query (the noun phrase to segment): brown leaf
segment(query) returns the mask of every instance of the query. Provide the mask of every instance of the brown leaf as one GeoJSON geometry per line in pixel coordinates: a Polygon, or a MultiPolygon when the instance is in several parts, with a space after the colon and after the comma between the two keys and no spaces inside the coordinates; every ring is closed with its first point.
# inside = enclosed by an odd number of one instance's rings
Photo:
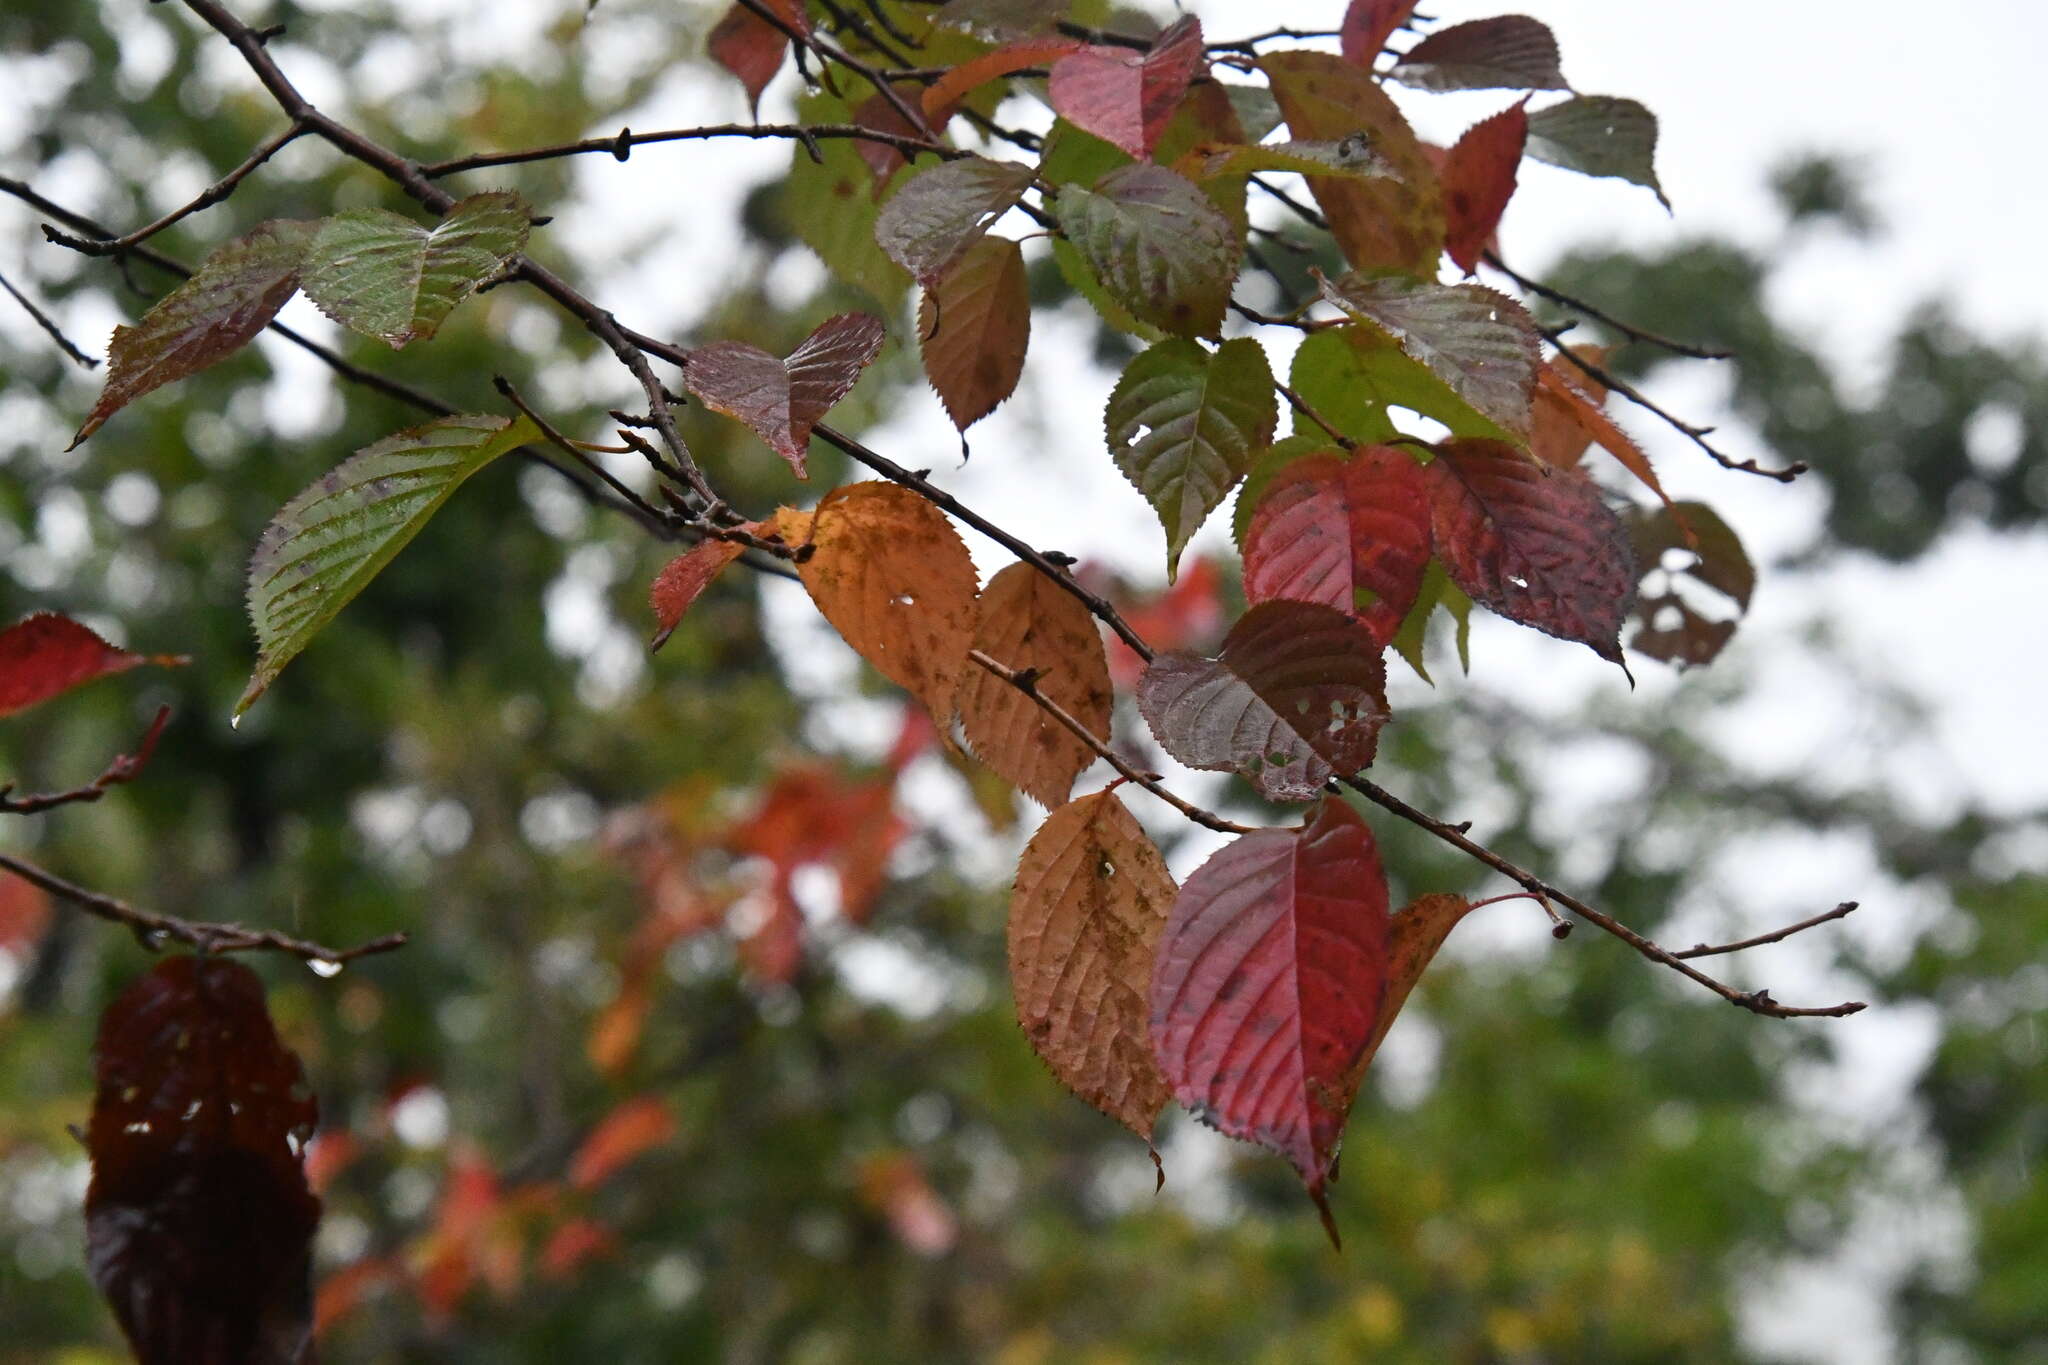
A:
{"type": "MultiPolygon", "coordinates": [[[[779,70],[791,41],[786,33],[744,5],[734,2],[707,37],[707,53],[743,84],[748,94],[750,113],[757,113],[760,95],[779,70]]],[[[810,26],[801,0],[768,0],[768,4],[800,31],[808,32],[810,26]]]]}
{"type": "Polygon", "coordinates": [[[1299,830],[1263,829],[1238,837],[1197,869],[1182,886],[1159,944],[1150,995],[1153,1046],[1178,1102],[1229,1136],[1251,1140],[1286,1157],[1303,1177],[1334,1241],[1337,1234],[1324,1196],[1355,1089],[1356,1064],[1374,1036],[1383,1007],[1388,975],[1388,893],[1376,845],[1365,822],[1339,799],[1328,798],[1299,830]]]}
{"type": "MultiPolygon", "coordinates": [[[[1012,669],[1033,671],[1037,690],[1103,738],[1109,734],[1113,696],[1104,649],[1094,618],[1072,594],[1065,592],[1030,565],[1019,562],[996,573],[982,592],[974,646],[1012,669]]],[[[1020,690],[969,661],[961,681],[958,705],[968,745],[989,767],[1044,806],[1054,808],[1066,803],[1074,778],[1094,760],[1096,754],[1020,690]]]]}
{"type": "Polygon", "coordinates": [[[1506,15],[1460,23],[1434,32],[1403,55],[1389,74],[1395,80],[1414,87],[1435,91],[1507,88],[1541,90],[1570,88],[1559,70],[1559,51],[1552,31],[1538,20],[1522,15],[1506,15]]]}
{"type": "Polygon", "coordinates": [[[95,679],[148,664],[176,667],[190,662],[185,656],[135,654],[111,645],[87,627],[62,615],[44,612],[30,616],[0,632],[0,717],[13,714],[95,679]]]}
{"type": "Polygon", "coordinates": [[[817,506],[811,533],[812,553],[798,565],[802,581],[827,621],[878,671],[910,692],[927,710],[943,732],[951,726],[957,683],[972,643],[976,620],[977,577],[969,554],[945,515],[916,493],[891,483],[865,482],[837,488],[817,506]]]}
{"type": "Polygon", "coordinates": [[[1451,893],[1433,893],[1421,896],[1389,919],[1387,989],[1377,1024],[1345,1083],[1350,1092],[1355,1094],[1380,1045],[1419,978],[1456,924],[1474,907],[1466,898],[1451,893]]]}
{"type": "Polygon", "coordinates": [[[1311,801],[1331,778],[1354,775],[1372,762],[1378,733],[1388,718],[1381,647],[1367,628],[1336,609],[1308,602],[1272,601],[1253,606],[1230,631],[1216,660],[1187,653],[1161,653],[1150,665],[1136,688],[1139,708],[1160,744],[1178,761],[1195,768],[1240,772],[1271,801],[1311,801]]]}
{"type": "Polygon", "coordinates": [[[195,373],[234,353],[265,328],[298,287],[299,272],[316,224],[281,218],[267,222],[212,252],[191,277],[157,302],[134,327],[117,327],[109,346],[107,375],[101,396],[70,445],[75,448],[123,406],[157,388],[195,373]]]}
{"type": "Polygon", "coordinates": [[[1440,173],[1446,217],[1446,252],[1468,276],[1475,272],[1481,255],[1494,233],[1513,193],[1527,131],[1526,100],[1468,129],[1447,154],[1440,173]]]}
{"type": "Polygon", "coordinates": [[[684,375],[690,391],[712,409],[742,421],[783,457],[800,478],[807,478],[807,449],[813,427],[852,389],[866,365],[873,360],[886,335],[882,323],[870,314],[856,312],[837,315],[822,324],[784,360],[746,343],[725,340],[692,350],[684,375]]]}
{"type": "Polygon", "coordinates": [[[1437,176],[1407,121],[1370,73],[1333,54],[1305,51],[1269,52],[1259,60],[1295,138],[1308,141],[1340,140],[1362,135],[1368,147],[1392,166],[1395,176],[1375,178],[1308,176],[1308,184],[1346,258],[1359,269],[1391,268],[1434,279],[1444,236],[1444,216],[1437,176]]]}
{"type": "Polygon", "coordinates": [[[1148,1027],[1148,995],[1155,949],[1176,891],[1160,853],[1112,789],[1085,796],[1054,810],[1027,845],[1018,867],[1008,920],[1009,970],[1020,1024],[1041,1058],[1074,1093],[1147,1140],[1171,1091],[1154,1058],[1148,1027]]]}
{"type": "Polygon", "coordinates": [[[296,1365],[310,1357],[312,1237],[322,1208],[305,1181],[301,1154],[318,1116],[297,1059],[279,1040],[268,1015],[261,983],[248,968],[222,958],[167,957],[120,995],[102,1015],[96,1047],[97,1087],[88,1140],[93,1170],[86,1203],[88,1265],[142,1365],[296,1365]]]}
{"type": "Polygon", "coordinates": [[[1640,599],[1634,610],[1639,626],[1629,641],[1630,648],[1682,668],[1708,663],[1724,649],[1750,604],[1756,581],[1755,569],[1735,532],[1706,504],[1688,501],[1653,511],[1630,510],[1629,527],[1637,560],[1646,579],[1666,579],[1662,593],[1640,599]],[[1699,608],[1715,605],[1708,598],[1719,599],[1721,616],[1712,619],[1699,608]],[[1664,562],[1675,551],[1689,561],[1667,569],[1664,562]],[[1711,589],[1710,595],[1684,590],[1688,587],[1711,589]]]}
{"type": "Polygon", "coordinates": [[[1577,470],[1548,468],[1513,446],[1476,438],[1458,438],[1440,444],[1437,459],[1428,466],[1434,539],[1451,579],[1474,599],[1506,617],[1557,637],[1586,644],[1602,657],[1621,664],[1618,634],[1635,595],[1636,573],[1627,535],[1590,480],[1577,470]]]}
{"type": "Polygon", "coordinates": [[[960,432],[987,415],[1015,391],[1028,349],[1031,309],[1026,271],[1017,242],[987,236],[973,246],[921,299],[918,317],[920,348],[926,375],[960,432]]]}

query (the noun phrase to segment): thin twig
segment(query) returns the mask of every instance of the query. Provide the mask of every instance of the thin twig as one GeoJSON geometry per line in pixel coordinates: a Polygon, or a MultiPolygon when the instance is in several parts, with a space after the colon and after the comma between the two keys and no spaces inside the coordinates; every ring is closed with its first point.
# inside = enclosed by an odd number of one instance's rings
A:
{"type": "Polygon", "coordinates": [[[669,517],[646,501],[636,492],[613,475],[603,466],[579,448],[529,405],[505,376],[496,374],[492,381],[498,392],[533,423],[549,441],[613,490],[619,497],[655,520],[668,521],[669,517]]]}
{"type": "Polygon", "coordinates": [[[1172,806],[1193,822],[1223,833],[1251,833],[1254,828],[1231,821],[1186,801],[1169,790],[1157,775],[1140,770],[1116,753],[1109,744],[1036,687],[1037,670],[1014,670],[977,648],[968,653],[971,660],[985,670],[1023,693],[1125,777],[1172,806]]]}
{"type": "Polygon", "coordinates": [[[1519,273],[1508,266],[1491,250],[1481,255],[1486,264],[1507,277],[1522,289],[1612,328],[1632,340],[1656,346],[1676,354],[1699,359],[1720,360],[1733,358],[1733,352],[1681,342],[1626,322],[1583,300],[1519,273]]]}
{"type": "Polygon", "coordinates": [[[13,783],[0,784],[0,813],[21,815],[32,814],[69,804],[97,802],[111,788],[131,782],[141,775],[152,757],[161,734],[172,712],[170,705],[162,705],[133,754],[118,754],[92,782],[66,791],[12,797],[13,783]]]}
{"type": "Polygon", "coordinates": [[[128,927],[147,950],[160,951],[168,942],[180,942],[204,954],[264,950],[280,952],[314,963],[338,966],[358,958],[394,950],[409,942],[404,931],[386,935],[347,949],[336,949],[314,942],[238,924],[194,921],[149,912],[67,881],[34,864],[0,852],[0,866],[90,915],[128,927]]]}
{"type": "Polygon", "coordinates": [[[1544,337],[1557,347],[1558,354],[1590,378],[1648,411],[1685,436],[1723,467],[1732,471],[1754,474],[1787,484],[1809,470],[1807,463],[1799,462],[1777,469],[1762,467],[1753,459],[1737,461],[1719,450],[1704,438],[1716,428],[1688,423],[1657,404],[1626,381],[1560,343],[1563,329],[1539,329],[1544,337]]]}
{"type": "Polygon", "coordinates": [[[1345,450],[1354,449],[1357,443],[1342,432],[1292,387],[1276,380],[1274,388],[1302,415],[1322,428],[1345,450]]]}
{"type": "Polygon", "coordinates": [[[72,237],[45,225],[43,231],[49,240],[89,255],[114,255],[128,250],[174,225],[185,217],[225,200],[240,183],[284,147],[310,130],[305,124],[295,119],[287,127],[258,146],[242,163],[190,201],[151,223],[118,238],[108,239],[72,237]]]}
{"type": "Polygon", "coordinates": [[[13,297],[50,338],[75,362],[88,369],[94,368],[99,364],[99,360],[87,354],[70,341],[58,327],[40,308],[13,285],[4,275],[0,275],[0,287],[13,297]]]}
{"type": "Polygon", "coordinates": [[[1831,910],[1768,933],[1730,943],[1711,946],[1703,944],[1673,954],[1675,958],[1688,959],[1730,953],[1778,942],[1816,926],[1845,917],[1857,909],[1859,902],[1842,902],[1831,910]]]}
{"type": "Polygon", "coordinates": [[[1399,817],[1423,829],[1542,898],[1560,903],[1579,917],[1628,944],[1645,958],[1675,970],[1736,1006],[1773,1018],[1813,1017],[1839,1017],[1860,1012],[1866,1007],[1861,1001],[1823,1007],[1782,1006],[1765,991],[1743,992],[1703,973],[1653,941],[1468,837],[1462,828],[1445,823],[1416,808],[1369,780],[1347,777],[1342,784],[1399,817]]]}
{"type": "Polygon", "coordinates": [[[617,135],[506,152],[480,154],[424,165],[421,173],[430,180],[477,169],[604,152],[623,162],[634,147],[656,143],[727,138],[801,140],[846,139],[869,141],[893,147],[907,154],[932,153],[948,159],[967,158],[975,153],[930,139],[852,124],[800,125],[731,123],[637,133],[623,127],[617,135]]]}

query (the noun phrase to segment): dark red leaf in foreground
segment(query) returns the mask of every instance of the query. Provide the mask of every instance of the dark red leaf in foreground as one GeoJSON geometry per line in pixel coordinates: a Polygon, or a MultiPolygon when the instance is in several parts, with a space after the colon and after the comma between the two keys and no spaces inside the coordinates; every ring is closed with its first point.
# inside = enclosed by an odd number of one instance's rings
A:
{"type": "Polygon", "coordinates": [[[1352,0],[1340,25],[1341,52],[1346,61],[1371,69],[1390,35],[1405,23],[1416,7],[1416,0],[1352,0]]]}
{"type": "Polygon", "coordinates": [[[1570,88],[1559,70],[1559,53],[1554,35],[1544,23],[1524,15],[1505,15],[1462,23],[1436,31],[1405,53],[1390,74],[1396,80],[1418,88],[1437,91],[1503,88],[1542,90],[1570,88]]]}
{"type": "Polygon", "coordinates": [[[280,1043],[267,1012],[261,983],[249,969],[227,960],[173,956],[130,986],[102,1015],[97,1043],[97,1088],[89,1135],[93,1174],[86,1201],[88,1266],[143,1365],[293,1365],[310,1357],[310,1248],[321,1205],[307,1187],[301,1153],[318,1115],[296,1057],[280,1043]]]}
{"type": "Polygon", "coordinates": [[[190,661],[182,656],[134,654],[113,646],[84,625],[55,613],[37,613],[0,632],[0,716],[10,715],[94,679],[147,664],[180,666],[190,661]]]}
{"type": "Polygon", "coordinates": [[[806,455],[811,432],[828,411],[850,391],[885,339],[883,324],[870,314],[854,312],[837,315],[821,325],[784,360],[746,343],[726,340],[691,351],[685,374],[689,390],[710,408],[742,421],[788,461],[799,477],[807,477],[806,455]]]}
{"type": "Polygon", "coordinates": [[[1182,652],[1159,654],[1137,684],[1139,709],[1166,752],[1190,767],[1240,772],[1270,800],[1312,800],[1330,778],[1354,775],[1372,762],[1378,733],[1388,717],[1382,647],[1366,628],[1334,608],[1306,602],[1274,601],[1254,606],[1230,631],[1216,660],[1182,652]]]}
{"type": "Polygon", "coordinates": [[[1374,1036],[1387,986],[1389,932],[1388,893],[1374,840],[1364,821],[1339,799],[1326,799],[1301,830],[1255,830],[1224,847],[1186,879],[1158,947],[1151,989],[1151,1034],[1159,1061],[1181,1104],[1223,1133],[1258,1143],[1286,1157],[1301,1174],[1335,1238],[1324,1195],[1356,1086],[1354,1064],[1374,1036]]]}
{"type": "Polygon", "coordinates": [[[1469,129],[1447,155],[1440,174],[1446,217],[1446,251],[1466,275],[1472,274],[1515,189],[1517,169],[1523,153],[1528,121],[1523,103],[1519,103],[1469,129]]]}
{"type": "Polygon", "coordinates": [[[1320,603],[1348,613],[1366,626],[1381,645],[1391,641],[1417,598],[1432,551],[1429,502],[1422,468],[1405,451],[1381,446],[1361,449],[1351,459],[1318,455],[1289,464],[1264,490],[1246,535],[1244,585],[1248,601],[1290,600],[1320,603]],[[1361,589],[1372,600],[1360,605],[1361,589]]]}
{"type": "Polygon", "coordinates": [[[1620,664],[1619,631],[1635,597],[1636,572],[1627,534],[1590,479],[1577,470],[1549,468],[1512,445],[1475,438],[1446,440],[1428,469],[1435,543],[1451,579],[1474,599],[1510,619],[1558,637],[1585,643],[1602,657],[1620,664]]]}
{"type": "Polygon", "coordinates": [[[1051,68],[1047,94],[1054,109],[1072,123],[1142,160],[1149,157],[1183,99],[1191,78],[1207,63],[1200,19],[1187,15],[1160,34],[1148,51],[1140,52],[1117,46],[1088,46],[1062,58],[1051,68]]]}

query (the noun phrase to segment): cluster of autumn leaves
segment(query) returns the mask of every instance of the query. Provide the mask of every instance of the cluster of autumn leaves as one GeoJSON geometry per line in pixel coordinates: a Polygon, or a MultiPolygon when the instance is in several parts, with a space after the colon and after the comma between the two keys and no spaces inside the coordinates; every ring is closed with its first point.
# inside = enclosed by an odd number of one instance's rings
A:
{"type": "MultiPolygon", "coordinates": [[[[1136,46],[1055,33],[1063,6],[957,0],[918,20],[940,64],[919,84],[808,96],[805,107],[878,135],[798,148],[788,183],[796,230],[846,279],[885,299],[918,284],[917,338],[927,377],[962,432],[1005,401],[1023,373],[1031,312],[1022,242],[991,231],[1014,210],[1037,220],[1056,266],[1111,326],[1149,343],[1120,376],[1103,412],[1107,453],[1160,518],[1171,576],[1190,540],[1231,496],[1248,608],[1213,657],[1178,650],[1147,659],[1132,691],[1154,740],[1186,766],[1241,774],[1267,799],[1313,803],[1301,828],[1242,832],[1177,888],[1115,785],[1072,799],[1076,777],[1112,748],[1113,690],[1099,622],[1080,588],[1051,562],[1013,563],[981,585],[964,544],[921,480],[852,484],[755,522],[696,525],[701,542],[666,566],[651,588],[659,645],[711,581],[749,549],[787,558],[827,621],[955,741],[1052,812],[1022,855],[1010,911],[1009,956],[1020,1021],[1037,1052],[1076,1093],[1146,1137],[1168,1099],[1289,1159],[1320,1204],[1346,1114],[1379,1038],[1465,902],[1431,896],[1394,915],[1370,830],[1333,791],[1370,765],[1387,712],[1384,655],[1391,648],[1422,669],[1422,636],[1438,612],[1463,625],[1472,601],[1618,662],[1632,611],[1638,650],[1689,663],[1710,659],[1734,628],[1663,579],[1642,613],[1637,582],[1682,549],[1694,580],[1744,610],[1755,578],[1737,540],[1708,509],[1667,499],[1648,458],[1605,412],[1597,353],[1553,351],[1521,304],[1480,284],[1438,282],[1441,258],[1475,272],[1528,157],[1654,189],[1654,118],[1634,101],[1576,94],[1531,112],[1527,95],[1443,150],[1421,144],[1386,89],[1568,91],[1548,28],[1520,15],[1453,26],[1379,62],[1414,5],[1356,0],[1344,16],[1340,53],[1211,47],[1193,16],[1136,46]],[[1278,175],[1300,175],[1348,268],[1278,321],[1304,333],[1282,382],[1257,336],[1222,337],[1247,251],[1249,188],[1278,175]],[[956,114],[981,120],[1041,69],[1055,121],[1028,164],[939,142],[956,114]],[[1597,443],[1663,504],[1619,514],[1578,464],[1597,443]],[[1395,410],[1422,414],[1449,434],[1426,442],[1395,426],[1395,410]]],[[[431,335],[454,306],[517,262],[534,216],[516,195],[495,191],[459,200],[431,228],[377,209],[266,224],[217,250],[185,284],[112,339],[108,383],[79,440],[128,402],[233,353],[301,289],[340,323],[397,348],[431,335]]],[[[446,417],[361,450],[284,506],[257,544],[247,594],[260,652],[238,715],[473,474],[547,432],[524,415],[446,417]]],[[[886,342],[880,319],[852,311],[829,319],[787,357],[723,340],[690,351],[683,379],[701,404],[746,423],[803,478],[811,436],[886,342]]],[[[711,37],[711,52],[757,96],[812,24],[797,0],[735,6],[711,37]]],[[[229,999],[244,989],[232,973],[206,968],[229,999]]]]}
{"type": "MultiPolygon", "coordinates": [[[[1104,411],[1108,453],[1160,517],[1171,575],[1186,544],[1233,492],[1247,610],[1212,657],[1176,651],[1149,660],[1133,691],[1153,739],[1186,766],[1240,773],[1268,800],[1317,802],[1300,828],[1244,832],[1176,888],[1116,786],[1069,800],[1075,777],[1109,746],[1113,706],[1099,623],[1057,567],[1012,563],[982,588],[946,517],[914,490],[858,483],[744,529],[784,545],[826,620],[988,766],[1051,810],[1021,859],[1010,912],[1010,964],[1020,1023],[1045,1062],[1079,1095],[1148,1138],[1167,1099],[1289,1158],[1320,1202],[1360,1077],[1394,1011],[1466,903],[1433,896],[1394,916],[1370,831],[1334,789],[1369,765],[1387,713],[1383,653],[1393,646],[1420,669],[1423,630],[1434,611],[1463,621],[1472,601],[1618,662],[1640,579],[1682,548],[1696,577],[1745,609],[1753,577],[1733,535],[1703,506],[1670,502],[1643,452],[1604,411],[1598,352],[1543,353],[1541,330],[1518,302],[1477,284],[1437,282],[1441,255],[1470,276],[1486,251],[1525,156],[1656,187],[1653,118],[1631,100],[1576,96],[1531,114],[1526,96],[1443,151],[1419,143],[1383,83],[1426,89],[1566,89],[1547,27],[1518,15],[1442,29],[1376,70],[1382,45],[1413,5],[1352,4],[1340,54],[1282,50],[1235,62],[1257,85],[1216,81],[1199,20],[1185,17],[1143,48],[1104,45],[1049,31],[1058,15],[962,1],[937,20],[1001,39],[908,93],[845,104],[854,122],[892,133],[941,127],[1007,78],[1043,67],[1055,122],[1035,165],[942,148],[936,160],[870,159],[871,240],[848,243],[842,224],[810,240],[853,280],[876,248],[920,286],[919,339],[928,378],[962,431],[1009,396],[1023,368],[1030,314],[1020,244],[990,230],[1016,208],[1048,229],[1057,265],[1110,325],[1153,343],[1126,366],[1104,411]],[[1283,387],[1257,337],[1220,338],[1246,252],[1250,177],[1298,172],[1351,270],[1284,319],[1305,332],[1283,387]],[[1594,443],[1613,454],[1664,506],[1622,516],[1578,465],[1594,443]],[[1450,434],[1423,442],[1394,426],[1396,407],[1433,419],[1450,434]],[[1293,434],[1279,436],[1281,393],[1296,411],[1293,434]]],[[[685,373],[698,399],[751,425],[801,473],[808,434],[882,342],[879,323],[843,314],[783,360],[732,342],[698,350],[685,373]]],[[[1701,663],[1732,631],[1668,587],[1654,601],[1678,623],[1642,621],[1635,643],[1658,656],[1701,663]]],[[[712,46],[756,96],[774,68],[747,41],[782,51],[796,34],[736,5],[712,46]]],[[[662,636],[741,545],[714,541],[675,559],[652,588],[662,636]]],[[[799,152],[791,182],[839,172],[799,152]]]]}

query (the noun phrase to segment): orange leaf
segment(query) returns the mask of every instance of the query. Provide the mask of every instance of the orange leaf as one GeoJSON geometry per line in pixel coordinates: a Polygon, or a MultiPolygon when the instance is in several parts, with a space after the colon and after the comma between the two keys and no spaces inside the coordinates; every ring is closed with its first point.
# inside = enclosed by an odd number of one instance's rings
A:
{"type": "MultiPolygon", "coordinates": [[[[1113,696],[1100,632],[1092,615],[1077,599],[1032,566],[1019,561],[993,577],[980,598],[981,614],[974,642],[977,648],[1014,670],[1034,670],[1037,690],[1101,737],[1108,738],[1113,696]]],[[[1065,803],[1075,778],[1096,758],[1094,752],[1016,687],[970,662],[962,679],[958,704],[968,745],[991,769],[1050,809],[1065,803]]]]}
{"type": "Polygon", "coordinates": [[[1032,38],[1005,45],[955,67],[921,93],[922,108],[928,120],[935,120],[962,97],[982,84],[1076,51],[1081,45],[1077,40],[1065,38],[1032,38]]]}
{"type": "Polygon", "coordinates": [[[1690,541],[1691,533],[1657,476],[1646,454],[1605,412],[1558,372],[1552,363],[1547,362],[1539,369],[1537,390],[1543,401],[1561,410],[1591,439],[1602,446],[1677,515],[1680,528],[1690,541]]]}
{"type": "Polygon", "coordinates": [[[891,483],[867,482],[837,488],[818,505],[811,532],[812,553],[798,565],[801,579],[826,620],[877,670],[918,698],[943,731],[950,726],[958,680],[974,635],[977,583],[972,559],[945,515],[916,493],[891,483]]]}
{"type": "Polygon", "coordinates": [[[578,1148],[568,1167],[568,1182],[574,1187],[585,1191],[595,1188],[639,1155],[668,1141],[676,1132],[675,1118],[665,1102],[650,1094],[625,1101],[607,1115],[578,1148]]]}
{"type": "Polygon", "coordinates": [[[1148,995],[1154,952],[1176,890],[1157,848],[1111,789],[1060,806],[1043,823],[1020,859],[1008,920],[1009,969],[1019,1022],[1035,1050],[1068,1089],[1147,1140],[1171,1090],[1153,1055],[1150,1039],[1148,995]]]}

